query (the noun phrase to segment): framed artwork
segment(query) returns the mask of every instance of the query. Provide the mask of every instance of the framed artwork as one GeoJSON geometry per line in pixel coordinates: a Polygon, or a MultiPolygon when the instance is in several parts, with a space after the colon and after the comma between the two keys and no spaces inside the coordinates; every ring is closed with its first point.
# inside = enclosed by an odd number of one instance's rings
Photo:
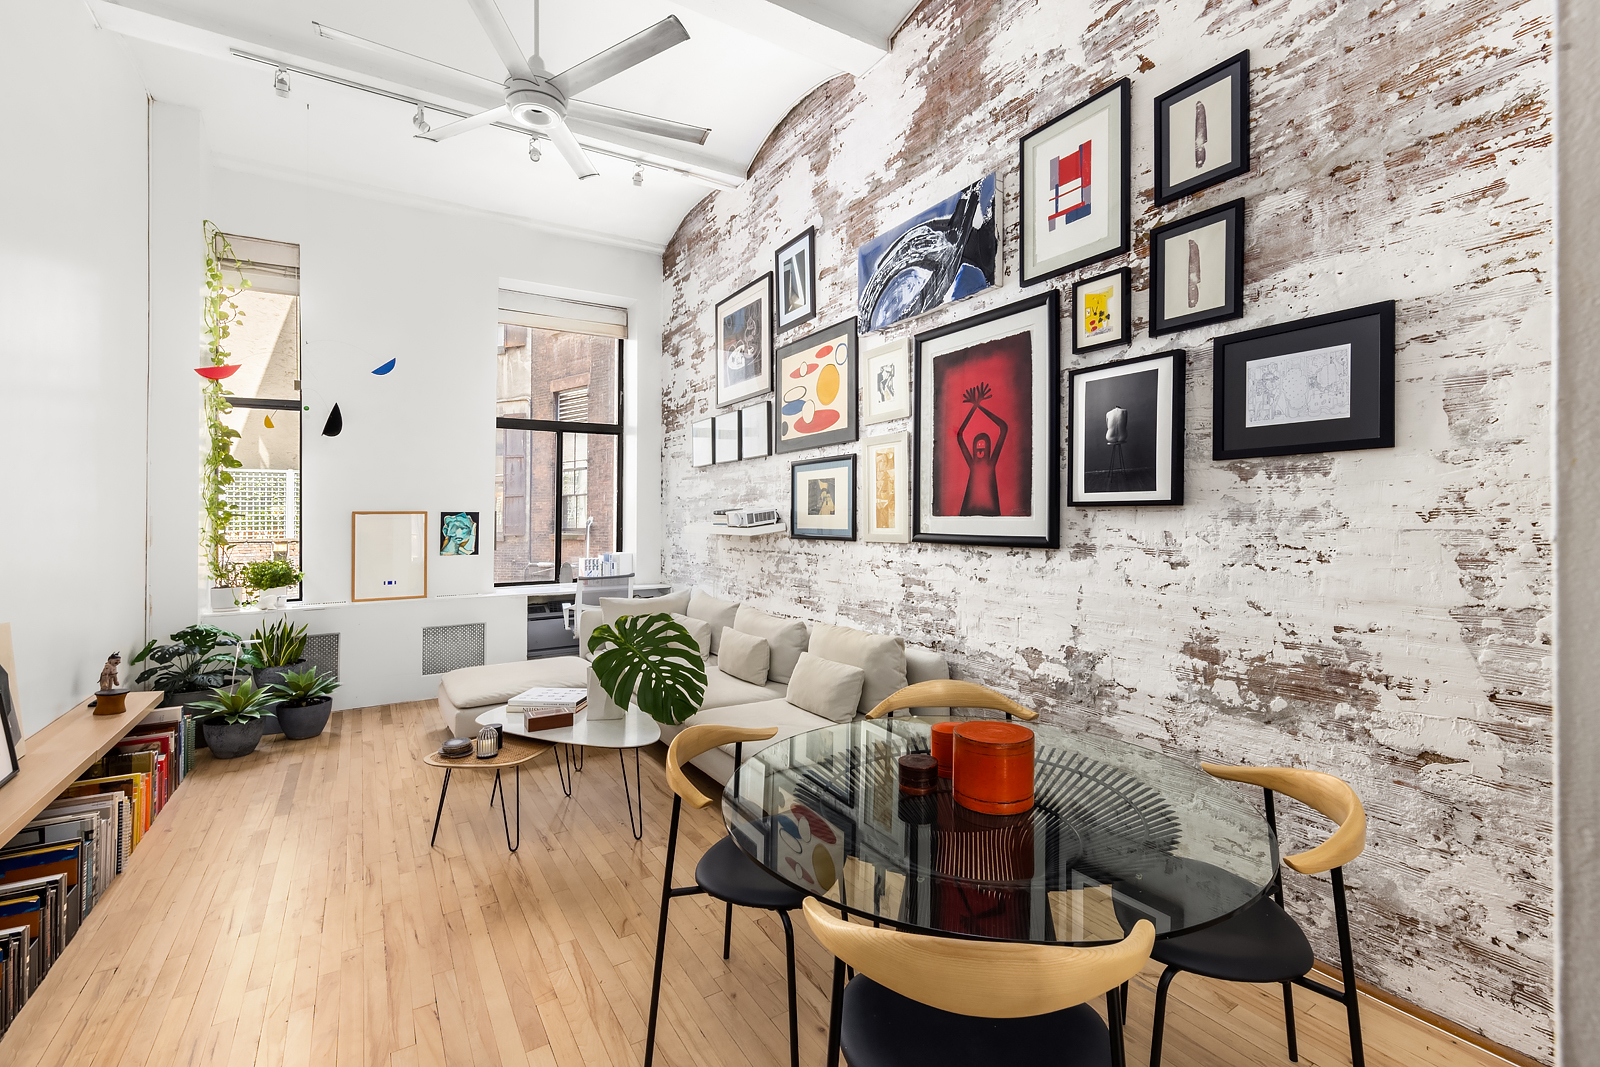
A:
{"type": "Polygon", "coordinates": [[[1123,267],[1104,274],[1074,282],[1071,291],[1072,334],[1071,349],[1075,355],[1131,342],[1130,289],[1130,269],[1123,267]]]}
{"type": "Polygon", "coordinates": [[[996,196],[996,175],[991,173],[937,204],[878,235],[858,249],[858,330],[863,333],[880,329],[1000,284],[999,200],[996,196]]]}
{"type": "Polygon", "coordinates": [[[846,455],[796,462],[791,467],[791,500],[790,537],[807,539],[856,540],[855,503],[855,481],[856,455],[846,455]]]}
{"type": "Polygon", "coordinates": [[[862,424],[868,425],[905,417],[911,415],[911,387],[909,371],[909,340],[902,339],[876,346],[863,352],[860,361],[865,381],[865,403],[862,414],[862,424]]]}
{"type": "Polygon", "coordinates": [[[469,556],[478,554],[479,512],[454,511],[440,513],[440,534],[438,554],[442,556],[469,556]]]}
{"type": "Polygon", "coordinates": [[[916,380],[914,414],[913,541],[1051,548],[1059,544],[1059,293],[1051,290],[915,337],[916,380]]]}
{"type": "Polygon", "coordinates": [[[780,454],[823,445],[855,441],[858,435],[857,392],[858,388],[856,320],[850,319],[810,334],[778,349],[776,364],[779,384],[777,422],[773,449],[780,454]]]}
{"type": "Polygon", "coordinates": [[[4,667],[0,665],[0,733],[3,733],[4,747],[0,751],[0,786],[7,784],[19,771],[19,759],[16,747],[21,741],[20,719],[15,707],[9,675],[4,667]]]}
{"type": "Polygon", "coordinates": [[[738,460],[740,456],[740,415],[737,410],[713,416],[713,462],[718,464],[738,460]]]}
{"type": "Polygon", "coordinates": [[[772,275],[768,272],[715,305],[715,344],[717,375],[716,406],[727,406],[771,390],[772,309],[771,304],[772,275]]]}
{"type": "Polygon", "coordinates": [[[12,638],[12,628],[10,623],[0,621],[0,710],[12,730],[13,745],[19,758],[26,755],[25,739],[20,722],[19,695],[19,685],[12,638]]]}
{"type": "Polygon", "coordinates": [[[1246,50],[1155,98],[1156,203],[1161,206],[1249,171],[1249,54],[1246,50]]]}
{"type": "Polygon", "coordinates": [[[863,511],[863,538],[870,542],[908,542],[910,538],[910,436],[907,432],[868,438],[862,442],[861,455],[868,491],[862,495],[863,511]]]}
{"type": "Polygon", "coordinates": [[[714,461],[714,421],[710,417],[692,423],[690,436],[692,465],[696,467],[711,465],[714,461]]]}
{"type": "Polygon", "coordinates": [[[777,330],[783,331],[811,320],[816,315],[816,298],[815,227],[807,229],[776,252],[777,312],[777,330]]]}
{"type": "Polygon", "coordinates": [[[1177,505],[1183,503],[1183,446],[1186,352],[1175,350],[1072,371],[1069,376],[1068,506],[1177,505]]]}
{"type": "Polygon", "coordinates": [[[427,511],[393,512],[352,512],[351,602],[425,598],[427,594],[427,511]]]}
{"type": "Polygon", "coordinates": [[[1130,166],[1129,105],[1130,83],[1126,77],[1022,137],[1019,142],[1020,240],[1020,281],[1023,287],[1129,250],[1130,201],[1127,194],[1130,166]]]}
{"type": "Polygon", "coordinates": [[[1219,460],[1304,453],[1393,447],[1395,443],[1394,302],[1390,301],[1216,338],[1213,342],[1213,458],[1219,460]]]}
{"type": "Polygon", "coordinates": [[[772,401],[767,400],[739,410],[741,432],[740,449],[741,458],[748,459],[771,455],[770,433],[772,401]]]}
{"type": "Polygon", "coordinates": [[[1151,230],[1150,239],[1151,269],[1150,336],[1156,336],[1207,323],[1229,320],[1243,316],[1244,199],[1238,199],[1151,230]]]}

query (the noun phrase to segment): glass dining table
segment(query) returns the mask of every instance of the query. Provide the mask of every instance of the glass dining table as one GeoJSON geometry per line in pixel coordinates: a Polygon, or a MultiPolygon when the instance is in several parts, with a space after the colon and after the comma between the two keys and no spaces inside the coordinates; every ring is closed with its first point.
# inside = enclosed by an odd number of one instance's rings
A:
{"type": "MultiPolygon", "coordinates": [[[[1197,766],[1125,741],[1029,723],[1034,735],[1034,806],[1020,815],[986,815],[957,804],[948,778],[940,778],[933,793],[909,795],[899,788],[899,757],[929,751],[932,725],[945,719],[920,716],[853,721],[795,735],[739,760],[722,796],[728,833],[753,860],[780,879],[861,918],[915,933],[1045,944],[1096,945],[1120,940],[1140,918],[1153,922],[1158,939],[1188,933],[1224,919],[1255,902],[1273,885],[1279,857],[1275,835],[1247,789],[1211,777],[1197,766]]],[[[836,963],[833,1013],[838,1013],[845,968],[836,963]]],[[[830,1031],[829,1065],[837,1064],[837,1017],[830,1031]]]]}

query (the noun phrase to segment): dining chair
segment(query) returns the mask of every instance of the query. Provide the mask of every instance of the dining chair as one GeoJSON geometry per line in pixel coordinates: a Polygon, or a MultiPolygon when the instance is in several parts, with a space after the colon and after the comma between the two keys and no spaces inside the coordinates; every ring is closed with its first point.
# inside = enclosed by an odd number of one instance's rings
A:
{"type": "Polygon", "coordinates": [[[907,685],[883,700],[865,715],[867,719],[878,719],[897,710],[916,707],[940,707],[947,708],[970,707],[1001,711],[1012,717],[1032,721],[1037,719],[1038,713],[1019,704],[1000,693],[974,682],[951,679],[935,679],[907,685]]]}
{"type": "Polygon", "coordinates": [[[1089,948],[973,940],[909,933],[845,921],[814,897],[802,905],[807,923],[823,946],[856,971],[835,1010],[843,1055],[850,1067],[933,1067],[982,1063],[1084,1067],[1111,1067],[1122,1063],[1121,1015],[1110,994],[1140,971],[1151,955],[1155,927],[1144,919],[1118,944],[1089,948]],[[1111,1028],[1086,1001],[1106,993],[1111,1028]]]}
{"type": "Polygon", "coordinates": [[[702,893],[726,904],[723,959],[729,958],[731,946],[731,920],[734,906],[777,912],[783,924],[786,941],[791,1067],[799,1067],[794,933],[789,911],[800,907],[807,895],[773,876],[748,857],[735,840],[726,834],[705,852],[696,867],[694,886],[672,886],[682,806],[686,802],[696,808],[704,808],[713,802],[686,777],[682,766],[705,752],[724,745],[772,739],[778,728],[747,728],[710,724],[686,727],[671,741],[666,760],[666,779],[674,794],[665,864],[644,1067],[651,1067],[655,1045],[670,900],[702,893]]]}
{"type": "Polygon", "coordinates": [[[1286,867],[1303,874],[1330,873],[1342,973],[1342,991],[1307,977],[1313,966],[1314,955],[1300,924],[1283,909],[1282,871],[1277,872],[1270,894],[1231,917],[1204,929],[1158,942],[1151,957],[1165,966],[1157,987],[1151,1046],[1150,1067],[1160,1064],[1166,998],[1173,978],[1184,971],[1215,979],[1252,983],[1279,983],[1283,987],[1289,1060],[1298,1061],[1292,989],[1296,984],[1345,1004],[1353,1067],[1365,1067],[1358,1001],[1342,867],[1364,851],[1367,820],[1360,799],[1346,782],[1330,774],[1297,768],[1230,766],[1202,763],[1203,770],[1218,778],[1260,786],[1264,790],[1266,819],[1275,833],[1274,791],[1296,799],[1337,823],[1337,829],[1317,847],[1282,858],[1286,867]]]}

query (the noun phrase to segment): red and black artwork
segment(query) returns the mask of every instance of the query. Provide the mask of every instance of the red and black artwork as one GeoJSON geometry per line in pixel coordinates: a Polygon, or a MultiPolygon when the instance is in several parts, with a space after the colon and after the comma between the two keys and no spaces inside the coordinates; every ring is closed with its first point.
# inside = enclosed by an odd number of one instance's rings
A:
{"type": "Polygon", "coordinates": [[[1027,516],[1032,512],[1032,437],[1033,385],[1032,336],[1026,331],[937,357],[933,361],[933,491],[932,514],[940,516],[1027,516]]]}

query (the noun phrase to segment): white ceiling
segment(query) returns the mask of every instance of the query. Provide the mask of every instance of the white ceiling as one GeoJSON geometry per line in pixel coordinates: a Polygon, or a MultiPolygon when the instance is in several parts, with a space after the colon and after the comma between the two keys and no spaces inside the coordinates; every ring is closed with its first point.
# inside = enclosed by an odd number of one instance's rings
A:
{"type": "MultiPolygon", "coordinates": [[[[572,124],[601,173],[580,183],[548,142],[538,164],[528,159],[528,137],[492,126],[437,143],[414,137],[412,104],[291,72],[291,94],[281,99],[272,88],[274,67],[235,56],[237,50],[467,112],[500,104],[498,87],[506,73],[465,0],[297,0],[223,5],[211,0],[86,0],[103,29],[122,34],[151,97],[199,110],[213,157],[226,166],[456,205],[515,217],[555,229],[652,249],[662,248],[686,212],[712,188],[737,184],[775,124],[809,91],[843,71],[861,72],[878,59],[916,0],[589,0],[543,0],[540,51],[548,69],[558,72],[673,14],[680,18],[691,39],[581,94],[585,100],[712,129],[704,146],[572,124]],[[458,69],[476,78],[433,71],[315,33],[313,21],[458,69]],[[646,160],[644,185],[634,187],[635,160],[646,160]]],[[[522,50],[533,51],[533,0],[499,0],[522,50]]],[[[435,128],[453,120],[451,115],[431,110],[427,119],[435,128]]]]}

